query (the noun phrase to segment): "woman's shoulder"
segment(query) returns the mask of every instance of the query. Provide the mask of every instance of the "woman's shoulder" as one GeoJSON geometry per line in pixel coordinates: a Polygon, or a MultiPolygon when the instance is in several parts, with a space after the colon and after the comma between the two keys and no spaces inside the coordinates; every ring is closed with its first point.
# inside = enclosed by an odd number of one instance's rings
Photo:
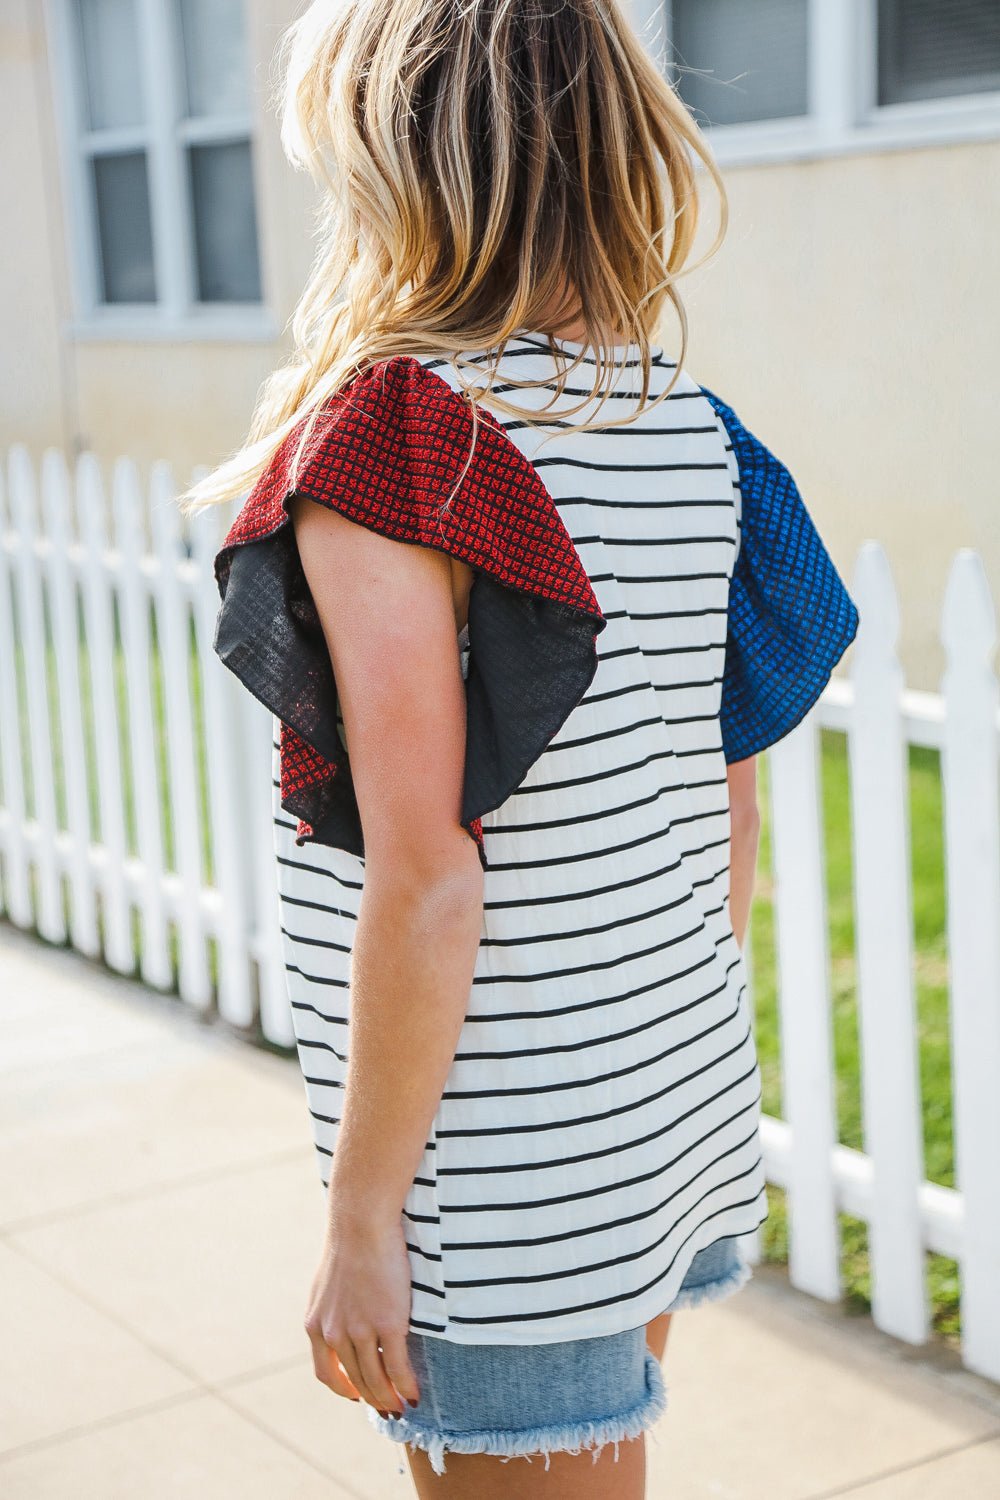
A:
{"type": "Polygon", "coordinates": [[[486,409],[477,409],[475,427],[471,405],[435,368],[435,358],[404,354],[380,359],[345,381],[318,409],[302,418],[277,446],[230,528],[216,561],[220,587],[235,547],[277,533],[287,524],[289,499],[295,494],[310,498],[398,540],[437,547],[511,587],[544,596],[597,618],[594,593],[553,499],[533,465],[512,442],[502,424],[486,409]],[[523,539],[530,533],[534,544],[529,549],[523,539]]]}

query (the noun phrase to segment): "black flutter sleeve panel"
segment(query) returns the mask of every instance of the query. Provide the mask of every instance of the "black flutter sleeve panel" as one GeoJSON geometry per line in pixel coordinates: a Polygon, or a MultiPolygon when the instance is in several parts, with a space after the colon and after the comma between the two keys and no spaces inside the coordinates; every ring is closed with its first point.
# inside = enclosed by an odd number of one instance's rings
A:
{"type": "Polygon", "coordinates": [[[393,356],[356,375],[324,406],[295,463],[306,419],[287,436],[246,499],[214,560],[221,601],[213,645],[222,661],[280,721],[280,805],[298,820],[296,839],[339,847],[364,857],[364,839],[345,740],[339,731],[337,686],[317,611],[304,574],[287,505],[298,493],[390,538],[441,550],[474,568],[469,603],[469,651],[466,677],[467,729],[461,820],[487,866],[481,819],[509,798],[583,696],[597,671],[596,637],[606,624],[582,561],[552,498],[531,463],[515,446],[496,417],[480,406],[473,454],[452,501],[442,509],[470,456],[473,416],[464,397],[412,356],[393,356]]]}

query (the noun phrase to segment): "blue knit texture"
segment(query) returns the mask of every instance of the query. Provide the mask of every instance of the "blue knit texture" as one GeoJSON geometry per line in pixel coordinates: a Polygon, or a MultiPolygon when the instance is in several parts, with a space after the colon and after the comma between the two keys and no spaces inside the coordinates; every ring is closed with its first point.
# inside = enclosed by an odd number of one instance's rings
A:
{"type": "Polygon", "coordinates": [[[793,729],[820,697],[833,669],[856,634],[859,618],[857,609],[823,543],[788,469],[744,426],[735,413],[707,388],[701,388],[728,432],[738,466],[742,516],[740,542],[730,586],[727,641],[720,714],[725,761],[736,761],[760,752],[793,729]]]}

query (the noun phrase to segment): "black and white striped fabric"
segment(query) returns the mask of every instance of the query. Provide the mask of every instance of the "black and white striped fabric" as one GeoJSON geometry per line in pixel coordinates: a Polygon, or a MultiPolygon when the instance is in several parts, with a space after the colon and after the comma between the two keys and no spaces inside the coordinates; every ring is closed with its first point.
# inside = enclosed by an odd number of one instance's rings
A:
{"type": "MultiPolygon", "coordinates": [[[[730,815],[719,715],[729,586],[740,536],[739,475],[725,428],[699,387],[684,371],[667,400],[625,427],[567,434],[550,415],[542,429],[495,413],[555,499],[607,620],[594,682],[514,794],[482,823],[488,857],[483,928],[466,1021],[405,1213],[412,1277],[411,1329],[462,1343],[543,1343],[614,1333],[639,1325],[668,1308],[695,1253],[718,1238],[753,1231],[768,1212],[759,1133],[761,1079],[751,1027],[744,964],[728,914],[730,815]]],[[[285,954],[298,1048],[324,1184],[336,1142],[348,1051],[350,957],[364,874],[364,860],[340,849],[295,843],[295,823],[281,809],[274,788],[275,840],[285,954]]],[[[510,341],[495,378],[552,380],[553,361],[541,336],[510,341]]],[[[636,350],[621,349],[603,421],[637,409],[639,388],[636,350]]],[[[656,350],[650,395],[663,391],[675,368],[656,350]]],[[[457,388],[460,377],[449,361],[427,355],[422,361],[457,388]]],[[[572,376],[560,404],[577,404],[591,382],[572,376]]],[[[553,392],[514,391],[514,402],[542,407],[553,392]]]]}

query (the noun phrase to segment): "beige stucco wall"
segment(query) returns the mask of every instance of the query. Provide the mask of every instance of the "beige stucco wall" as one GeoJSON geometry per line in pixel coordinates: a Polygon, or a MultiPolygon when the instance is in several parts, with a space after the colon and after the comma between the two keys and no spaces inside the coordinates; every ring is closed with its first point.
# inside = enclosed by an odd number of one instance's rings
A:
{"type": "Polygon", "coordinates": [[[885,545],[899,586],[905,629],[905,661],[914,686],[935,687],[943,664],[937,644],[937,623],[949,560],[961,545],[980,550],[1000,602],[1000,285],[991,267],[1000,230],[1000,141],[728,170],[731,229],[715,262],[686,279],[693,372],[734,406],[745,422],[790,466],[836,559],[849,574],[860,542],[873,537],[885,545]]]}
{"type": "MultiPolygon", "coordinates": [[[[1000,142],[887,152],[727,170],[732,227],[716,261],[683,281],[692,332],[688,367],[738,409],[745,422],[790,465],[835,559],[849,578],[858,544],[872,536],[885,544],[901,589],[904,659],[913,686],[936,687],[941,665],[935,634],[948,561],[959,545],[980,550],[1000,600],[1000,485],[995,451],[999,400],[1000,290],[989,270],[992,246],[1000,236],[1000,146],[1000,142]]],[[[280,357],[279,342],[148,342],[82,337],[75,333],[43,7],[35,0],[0,0],[0,164],[17,210],[16,233],[0,236],[0,348],[0,442],[93,447],[106,461],[127,450],[142,463],[167,456],[184,477],[195,463],[218,460],[241,438],[260,382],[280,357]]],[[[294,7],[291,0],[248,0],[258,104],[256,163],[265,291],[279,336],[306,274],[312,250],[311,187],[285,164],[268,98],[273,48],[294,7]]]]}
{"type": "Polygon", "coordinates": [[[37,0],[0,0],[0,167],[8,210],[0,240],[0,444],[18,440],[37,446],[68,441],[72,430],[72,371],[60,335],[60,326],[70,313],[63,251],[64,233],[59,195],[53,189],[55,150],[44,29],[37,0]]]}

